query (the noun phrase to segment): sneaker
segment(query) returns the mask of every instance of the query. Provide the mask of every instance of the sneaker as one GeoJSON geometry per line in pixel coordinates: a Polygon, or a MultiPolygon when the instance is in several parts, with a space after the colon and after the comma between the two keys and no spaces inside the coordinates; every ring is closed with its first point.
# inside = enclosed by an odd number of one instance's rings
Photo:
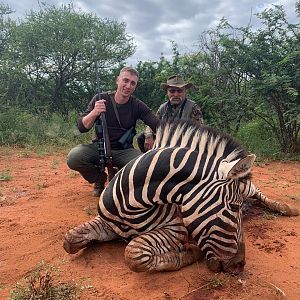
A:
{"type": "Polygon", "coordinates": [[[93,195],[95,197],[100,197],[101,194],[104,189],[104,185],[101,183],[96,183],[94,184],[93,195]]]}

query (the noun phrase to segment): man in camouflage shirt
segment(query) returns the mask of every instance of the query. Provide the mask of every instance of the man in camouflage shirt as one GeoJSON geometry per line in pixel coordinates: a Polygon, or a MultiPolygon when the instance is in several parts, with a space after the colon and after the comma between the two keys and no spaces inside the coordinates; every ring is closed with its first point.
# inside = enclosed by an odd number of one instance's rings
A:
{"type": "MultiPolygon", "coordinates": [[[[168,101],[162,104],[159,108],[156,114],[160,120],[172,121],[179,119],[188,120],[192,120],[199,124],[203,124],[203,118],[201,110],[199,106],[193,101],[187,98],[187,90],[193,86],[191,83],[185,83],[183,79],[180,75],[174,75],[168,78],[167,83],[162,83],[161,88],[167,92],[168,101]]],[[[144,133],[138,137],[138,144],[142,152],[145,152],[152,148],[154,141],[154,135],[151,128],[147,127],[144,133]]]]}

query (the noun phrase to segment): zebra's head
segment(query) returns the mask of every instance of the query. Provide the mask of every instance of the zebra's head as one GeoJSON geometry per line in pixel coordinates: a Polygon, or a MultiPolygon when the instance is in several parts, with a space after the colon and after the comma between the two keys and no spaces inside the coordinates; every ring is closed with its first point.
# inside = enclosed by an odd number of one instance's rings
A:
{"type": "Polygon", "coordinates": [[[173,189],[170,197],[176,204],[178,199],[182,199],[180,203],[183,221],[189,233],[194,239],[206,257],[210,269],[214,271],[222,271],[236,273],[242,272],[245,262],[245,251],[242,226],[242,205],[247,193],[247,186],[251,184],[251,171],[256,155],[250,154],[236,141],[231,137],[214,129],[189,122],[178,121],[170,123],[162,123],[158,129],[154,149],[168,149],[173,154],[169,164],[174,168],[170,169],[171,176],[177,179],[176,185],[173,189]]]}
{"type": "Polygon", "coordinates": [[[255,155],[251,154],[244,157],[232,160],[225,159],[221,160],[216,172],[211,179],[208,186],[204,185],[199,189],[198,198],[196,202],[199,205],[193,207],[193,213],[191,210],[190,203],[183,203],[182,208],[182,214],[184,222],[189,231],[206,257],[208,267],[213,271],[218,272],[222,271],[237,274],[243,271],[245,263],[245,246],[243,238],[242,217],[242,207],[245,196],[245,186],[251,183],[250,179],[251,175],[251,169],[255,159],[255,155]]]}

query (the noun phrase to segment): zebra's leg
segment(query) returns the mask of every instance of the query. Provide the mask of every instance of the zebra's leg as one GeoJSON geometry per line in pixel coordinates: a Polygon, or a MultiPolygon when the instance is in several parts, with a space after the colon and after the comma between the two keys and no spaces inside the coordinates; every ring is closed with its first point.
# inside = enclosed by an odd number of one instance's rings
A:
{"type": "Polygon", "coordinates": [[[100,241],[100,242],[113,240],[120,237],[98,216],[92,220],[81,225],[79,225],[70,230],[65,234],[63,246],[66,252],[73,254],[77,252],[81,249],[86,247],[90,242],[95,241],[100,241]]]}
{"type": "Polygon", "coordinates": [[[299,211],[295,208],[285,203],[281,203],[270,199],[268,198],[263,194],[262,194],[260,190],[252,184],[254,188],[254,193],[248,198],[253,199],[254,199],[258,201],[258,203],[264,206],[270,210],[274,212],[277,212],[285,216],[295,216],[299,215],[299,211]]]}
{"type": "Polygon", "coordinates": [[[270,199],[263,194],[253,183],[250,183],[250,187],[245,185],[245,189],[244,191],[246,198],[257,200],[257,203],[264,206],[270,210],[274,212],[276,212],[289,217],[296,216],[300,215],[298,209],[289,205],[285,203],[281,203],[270,199]]]}
{"type": "Polygon", "coordinates": [[[154,271],[172,271],[181,269],[183,267],[191,264],[203,257],[203,256],[199,247],[192,244],[184,243],[184,240],[180,239],[177,233],[171,229],[161,228],[139,236],[135,238],[129,243],[125,249],[125,261],[128,267],[135,272],[154,271]]]}

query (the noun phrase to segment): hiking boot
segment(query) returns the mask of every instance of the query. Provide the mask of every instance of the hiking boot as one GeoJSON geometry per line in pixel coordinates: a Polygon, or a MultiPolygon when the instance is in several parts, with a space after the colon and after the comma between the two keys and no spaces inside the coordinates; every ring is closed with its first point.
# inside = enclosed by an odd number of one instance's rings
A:
{"type": "Polygon", "coordinates": [[[101,194],[104,189],[104,184],[100,183],[96,183],[94,184],[93,195],[95,197],[100,197],[101,194]]]}

